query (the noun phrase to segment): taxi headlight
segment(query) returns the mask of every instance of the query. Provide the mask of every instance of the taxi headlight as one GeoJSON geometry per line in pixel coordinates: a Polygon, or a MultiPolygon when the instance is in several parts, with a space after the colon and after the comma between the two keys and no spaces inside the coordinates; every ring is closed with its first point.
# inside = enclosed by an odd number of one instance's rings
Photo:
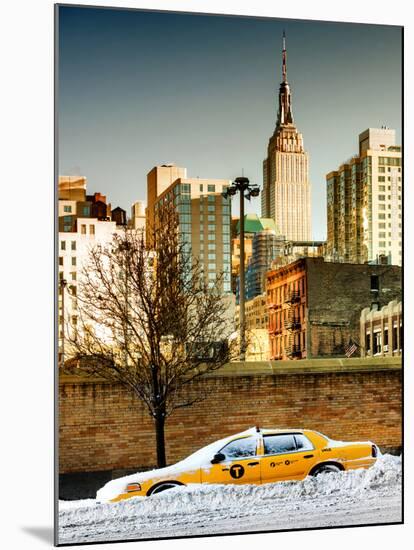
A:
{"type": "Polygon", "coordinates": [[[127,485],[126,490],[128,492],[142,491],[141,490],[141,485],[138,483],[131,483],[127,485]]]}

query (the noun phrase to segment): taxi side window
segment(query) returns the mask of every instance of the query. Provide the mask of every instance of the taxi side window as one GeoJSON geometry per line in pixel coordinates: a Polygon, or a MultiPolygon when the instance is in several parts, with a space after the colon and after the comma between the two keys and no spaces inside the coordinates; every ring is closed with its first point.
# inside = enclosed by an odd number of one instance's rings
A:
{"type": "Polygon", "coordinates": [[[235,440],[226,445],[221,451],[228,458],[239,458],[255,456],[256,454],[256,449],[257,441],[255,437],[249,437],[235,440]]]}
{"type": "Polygon", "coordinates": [[[277,454],[291,452],[296,451],[296,447],[295,440],[293,435],[272,435],[264,436],[264,448],[265,454],[277,454]]]}
{"type": "Polygon", "coordinates": [[[314,449],[312,444],[306,436],[302,434],[295,434],[295,438],[297,446],[297,450],[300,451],[305,451],[314,449]]]}

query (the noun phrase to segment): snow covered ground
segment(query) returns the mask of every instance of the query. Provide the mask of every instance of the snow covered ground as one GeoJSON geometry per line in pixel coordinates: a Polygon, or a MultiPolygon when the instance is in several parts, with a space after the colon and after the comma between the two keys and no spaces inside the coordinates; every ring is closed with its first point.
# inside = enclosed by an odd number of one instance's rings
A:
{"type": "Polygon", "coordinates": [[[330,526],[342,526],[401,522],[401,458],[389,455],[382,455],[373,468],[340,473],[330,473],[302,480],[261,485],[196,485],[172,489],[148,498],[138,497],[116,503],[100,504],[92,499],[80,501],[59,501],[59,543],[68,543],[187,536],[200,534],[220,534],[330,526]]]}

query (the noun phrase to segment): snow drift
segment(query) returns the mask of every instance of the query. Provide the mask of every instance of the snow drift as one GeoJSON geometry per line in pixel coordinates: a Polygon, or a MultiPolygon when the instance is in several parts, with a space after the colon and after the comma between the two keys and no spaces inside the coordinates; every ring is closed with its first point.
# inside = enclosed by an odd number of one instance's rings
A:
{"type": "MultiPolygon", "coordinates": [[[[276,510],[288,511],[297,516],[309,510],[321,509],[320,525],[323,525],[323,507],[329,506],[331,511],[339,503],[347,502],[351,504],[366,500],[373,502],[388,496],[399,495],[401,491],[401,458],[389,455],[382,455],[371,469],[361,469],[345,472],[323,474],[315,478],[309,477],[302,481],[293,481],[256,485],[193,485],[175,488],[149,497],[137,497],[115,503],[103,504],[90,499],[84,501],[68,502],[60,501],[59,506],[59,528],[62,542],[120,539],[136,536],[149,538],[157,536],[157,531],[165,529],[174,537],[174,528],[192,525],[197,534],[197,525],[211,525],[211,532],[214,533],[216,522],[228,519],[262,517],[268,514],[274,514],[276,510]]],[[[285,528],[293,528],[287,524],[285,528]]]]}

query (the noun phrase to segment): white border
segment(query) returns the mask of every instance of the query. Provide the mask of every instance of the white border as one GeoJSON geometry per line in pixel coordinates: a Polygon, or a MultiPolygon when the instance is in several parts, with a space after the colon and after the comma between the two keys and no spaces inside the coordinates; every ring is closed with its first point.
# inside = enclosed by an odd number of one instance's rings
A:
{"type": "MultiPolygon", "coordinates": [[[[53,0],[17,0],[3,3],[0,35],[2,56],[1,103],[2,169],[1,173],[2,235],[1,289],[5,303],[2,309],[2,406],[1,457],[2,490],[1,541],[6,549],[49,548],[52,542],[41,539],[52,525],[53,413],[53,230],[52,223],[53,201],[52,189],[53,171],[53,0]]],[[[413,24],[408,1],[350,1],[338,3],[320,0],[278,3],[261,0],[167,0],[94,1],[75,3],[190,11],[405,25],[406,100],[412,89],[413,24]]],[[[402,538],[413,538],[412,487],[412,437],[409,432],[410,423],[406,427],[406,525],[221,537],[206,539],[186,539],[121,544],[112,544],[109,548],[169,549],[212,548],[249,548],[260,545],[307,549],[363,547],[391,548],[398,544],[406,546],[402,538]]],[[[406,350],[406,423],[412,416],[413,368],[410,351],[406,350]]],[[[405,325],[412,328],[411,263],[406,245],[406,270],[405,325]]],[[[405,170],[405,206],[414,204],[412,162],[407,154],[405,170]]],[[[412,111],[405,101],[405,151],[414,151],[412,135],[412,111]]],[[[411,242],[412,222],[406,219],[405,240],[411,242]]]]}

